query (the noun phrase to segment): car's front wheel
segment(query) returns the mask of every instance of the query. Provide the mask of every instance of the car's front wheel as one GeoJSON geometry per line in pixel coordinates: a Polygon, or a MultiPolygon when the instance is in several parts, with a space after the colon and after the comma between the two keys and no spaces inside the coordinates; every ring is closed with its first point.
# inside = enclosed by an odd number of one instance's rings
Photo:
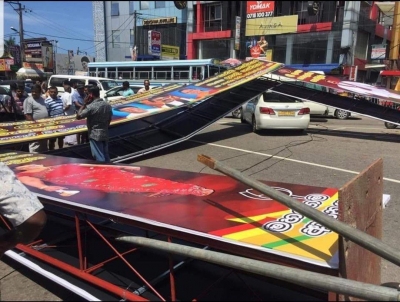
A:
{"type": "Polygon", "coordinates": [[[394,129],[398,127],[398,125],[392,123],[386,122],[385,123],[385,127],[388,129],[394,129]]]}
{"type": "Polygon", "coordinates": [[[242,114],[241,110],[242,112],[241,108],[239,108],[237,109],[232,112],[232,116],[235,118],[240,118],[242,114]]]}
{"type": "Polygon", "coordinates": [[[349,119],[347,118],[350,116],[350,112],[344,110],[338,109],[337,109],[334,114],[336,118],[340,119],[341,120],[349,119]]]}

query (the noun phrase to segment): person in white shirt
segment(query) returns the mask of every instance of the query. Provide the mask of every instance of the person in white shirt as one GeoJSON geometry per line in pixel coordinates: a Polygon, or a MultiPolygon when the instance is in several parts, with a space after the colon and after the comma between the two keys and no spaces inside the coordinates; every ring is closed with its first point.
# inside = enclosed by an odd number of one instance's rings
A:
{"type": "Polygon", "coordinates": [[[150,90],[150,81],[148,80],[144,80],[144,87],[139,90],[138,90],[137,94],[145,93],[146,92],[150,90]]]}
{"type": "MultiPolygon", "coordinates": [[[[76,112],[74,104],[72,104],[72,92],[71,94],[72,88],[72,83],[69,81],[65,81],[63,84],[64,88],[64,92],[61,96],[62,102],[63,100],[64,111],[66,115],[75,115],[76,112]]],[[[68,145],[73,145],[77,143],[76,135],[69,135],[65,137],[64,142],[68,145]]]]}

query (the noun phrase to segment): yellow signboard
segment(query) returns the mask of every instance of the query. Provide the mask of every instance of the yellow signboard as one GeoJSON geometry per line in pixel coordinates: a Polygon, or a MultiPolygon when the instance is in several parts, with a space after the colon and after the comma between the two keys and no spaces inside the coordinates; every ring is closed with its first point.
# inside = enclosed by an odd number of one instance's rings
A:
{"type": "Polygon", "coordinates": [[[180,49],[178,46],[164,45],[162,43],[161,48],[161,57],[164,59],[168,58],[169,59],[177,59],[177,61],[180,57],[180,49]]]}
{"type": "Polygon", "coordinates": [[[245,36],[275,35],[279,34],[290,33],[297,33],[298,15],[290,15],[292,16],[274,17],[247,19],[246,22],[246,27],[245,36]]]}

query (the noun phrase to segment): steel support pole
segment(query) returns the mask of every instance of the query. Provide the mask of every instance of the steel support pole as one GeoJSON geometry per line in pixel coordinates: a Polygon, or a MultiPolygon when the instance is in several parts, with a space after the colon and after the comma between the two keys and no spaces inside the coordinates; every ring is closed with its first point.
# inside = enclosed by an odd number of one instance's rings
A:
{"type": "Polygon", "coordinates": [[[322,290],[327,292],[330,291],[363,299],[377,301],[399,301],[400,295],[396,289],[355,281],[303,270],[246,258],[212,251],[208,251],[197,248],[142,237],[128,236],[123,236],[115,239],[117,240],[166,252],[193,258],[199,260],[240,270],[293,283],[309,288],[322,290]]]}
{"type": "Polygon", "coordinates": [[[224,164],[205,155],[198,155],[198,161],[213,169],[223,173],[253,188],[303,215],[319,223],[325,227],[354,242],[368,250],[397,265],[400,266],[400,254],[398,250],[389,246],[380,240],[361,231],[342,222],[330,217],[323,213],[294,199],[279,191],[256,180],[251,179],[243,174],[239,171],[229,167],[224,164]]]}

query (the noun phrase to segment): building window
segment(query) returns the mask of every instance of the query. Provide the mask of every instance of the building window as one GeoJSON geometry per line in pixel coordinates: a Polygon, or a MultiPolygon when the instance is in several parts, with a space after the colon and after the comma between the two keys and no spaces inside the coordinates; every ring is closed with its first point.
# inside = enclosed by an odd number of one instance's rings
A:
{"type": "Polygon", "coordinates": [[[120,48],[120,31],[118,30],[112,30],[112,47],[115,48],[120,48]]]}
{"type": "Polygon", "coordinates": [[[155,8],[165,8],[165,1],[155,1],[155,8]]]}
{"type": "Polygon", "coordinates": [[[140,1],[140,8],[141,10],[145,10],[149,9],[149,1],[140,1]]]}
{"type": "Polygon", "coordinates": [[[119,3],[116,1],[111,1],[111,16],[119,16],[119,3]]]}
{"type": "Polygon", "coordinates": [[[222,7],[221,3],[213,3],[211,4],[206,4],[204,7],[204,17],[205,23],[204,27],[205,31],[220,31],[222,28],[222,7]]]}
{"type": "Polygon", "coordinates": [[[292,64],[322,64],[326,63],[327,44],[329,32],[314,32],[310,33],[303,33],[300,35],[294,35],[292,53],[292,64]]]}
{"type": "Polygon", "coordinates": [[[135,32],[134,34],[134,29],[130,29],[130,45],[133,46],[134,46],[134,41],[135,43],[134,39],[134,36],[135,32]]]}
{"type": "Polygon", "coordinates": [[[133,14],[134,12],[134,1],[129,1],[129,14],[133,14]]]}

